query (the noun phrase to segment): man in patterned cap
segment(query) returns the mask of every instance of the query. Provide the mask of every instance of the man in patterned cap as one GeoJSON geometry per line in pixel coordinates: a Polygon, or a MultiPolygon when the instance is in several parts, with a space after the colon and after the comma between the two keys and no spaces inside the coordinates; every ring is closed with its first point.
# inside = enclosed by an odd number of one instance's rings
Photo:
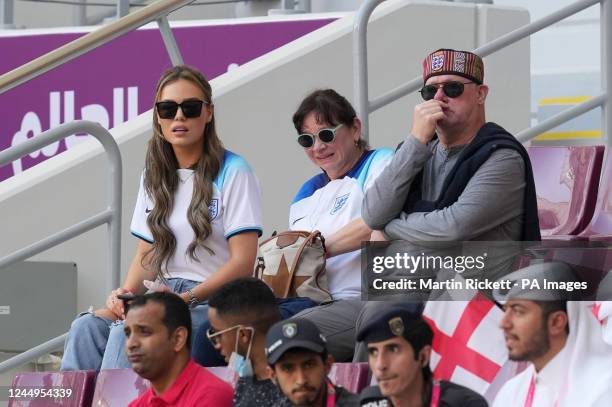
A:
{"type": "Polygon", "coordinates": [[[466,51],[439,49],[426,57],[423,63],[423,86],[420,92],[424,101],[414,108],[412,129],[396,152],[391,162],[366,192],[362,209],[362,218],[373,231],[372,240],[442,241],[466,241],[470,240],[491,241],[540,241],[534,180],[529,159],[525,149],[514,137],[497,124],[485,121],[485,102],[489,88],[484,82],[484,65],[480,56],[466,51]]]}
{"type": "Polygon", "coordinates": [[[359,406],[359,400],[357,396],[340,387],[333,384],[327,376],[333,364],[333,357],[327,353],[326,341],[315,324],[308,319],[300,318],[294,318],[278,322],[272,326],[266,335],[266,348],[267,360],[272,371],[272,376],[288,400],[277,402],[273,407],[288,407],[292,406],[309,407],[323,407],[327,406],[346,407],[359,406]]]}
{"type": "MultiPolygon", "coordinates": [[[[468,388],[449,382],[433,380],[432,373],[429,364],[432,349],[433,331],[418,312],[393,304],[385,304],[378,313],[372,313],[358,321],[356,340],[366,342],[370,368],[378,383],[378,390],[394,407],[415,406],[486,407],[487,403],[483,397],[468,388]]],[[[362,404],[367,405],[375,400],[375,406],[386,405],[376,394],[376,389],[368,388],[362,394],[368,393],[368,397],[362,397],[362,404]]]]}

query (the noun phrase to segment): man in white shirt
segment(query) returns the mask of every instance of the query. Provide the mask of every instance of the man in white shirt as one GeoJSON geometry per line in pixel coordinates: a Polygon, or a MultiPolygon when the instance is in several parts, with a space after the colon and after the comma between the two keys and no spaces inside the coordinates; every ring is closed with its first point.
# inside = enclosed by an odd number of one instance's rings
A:
{"type": "Polygon", "coordinates": [[[568,334],[568,321],[566,301],[536,301],[516,299],[510,299],[504,306],[505,314],[500,325],[504,332],[510,360],[519,361],[528,361],[532,364],[521,374],[507,383],[497,397],[495,406],[503,406],[509,403],[520,403],[513,405],[539,406],[552,406],[560,393],[563,385],[564,368],[567,364],[568,353],[565,347],[568,334]],[[511,389],[511,393],[506,397],[502,395],[511,389]]]}
{"type": "Polygon", "coordinates": [[[574,272],[566,263],[550,262],[527,267],[503,278],[517,282],[516,286],[508,292],[504,306],[505,315],[499,325],[505,336],[510,360],[531,362],[527,368],[504,385],[496,397],[493,407],[519,406],[532,407],[556,407],[577,405],[594,407],[609,406],[612,383],[604,365],[612,358],[612,347],[602,341],[601,330],[588,302],[567,300],[579,298],[574,294],[581,290],[545,289],[544,282],[560,282],[586,285],[577,281],[574,272]],[[529,286],[522,281],[532,282],[529,286]]]}

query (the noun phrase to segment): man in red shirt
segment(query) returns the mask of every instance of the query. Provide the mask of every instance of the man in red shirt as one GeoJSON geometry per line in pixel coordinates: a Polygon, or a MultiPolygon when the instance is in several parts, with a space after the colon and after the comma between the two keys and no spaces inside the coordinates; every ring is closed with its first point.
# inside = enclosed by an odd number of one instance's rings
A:
{"type": "Polygon", "coordinates": [[[190,359],[191,321],[188,307],[182,299],[173,293],[157,292],[134,298],[130,303],[125,321],[126,345],[127,355],[135,373],[151,382],[151,387],[128,406],[133,407],[143,407],[147,406],[216,407],[231,406],[233,394],[232,387],[190,359]]]}

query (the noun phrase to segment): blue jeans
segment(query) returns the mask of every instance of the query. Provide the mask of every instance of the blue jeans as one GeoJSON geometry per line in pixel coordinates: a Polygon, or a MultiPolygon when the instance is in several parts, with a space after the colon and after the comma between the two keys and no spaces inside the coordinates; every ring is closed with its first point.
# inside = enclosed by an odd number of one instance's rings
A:
{"type": "MultiPolygon", "coordinates": [[[[78,316],[72,323],[65,343],[64,354],[60,370],[93,370],[97,371],[105,369],[132,368],[125,353],[125,335],[122,320],[113,321],[103,317],[96,316],[92,313],[86,312],[78,316]]],[[[191,309],[192,332],[198,332],[200,326],[205,323],[208,325],[208,304],[204,302],[191,309]]],[[[174,293],[182,293],[197,286],[199,282],[177,278],[168,279],[168,285],[174,293]]],[[[194,342],[192,334],[192,349],[194,342]]]]}
{"type": "MultiPolygon", "coordinates": [[[[206,321],[202,324],[198,330],[194,330],[194,339],[192,349],[192,355],[194,360],[198,363],[206,367],[221,366],[227,365],[222,357],[212,345],[206,335],[206,331],[211,326],[207,318],[206,321]]],[[[277,300],[282,320],[290,318],[301,311],[318,305],[319,304],[307,297],[296,297],[298,298],[278,299],[277,300]]]]}

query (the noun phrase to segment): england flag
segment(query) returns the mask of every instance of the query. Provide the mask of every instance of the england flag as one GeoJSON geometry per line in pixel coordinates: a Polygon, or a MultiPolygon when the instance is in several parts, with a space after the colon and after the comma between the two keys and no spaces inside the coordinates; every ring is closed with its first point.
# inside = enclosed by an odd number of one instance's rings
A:
{"type": "Polygon", "coordinates": [[[434,338],[431,365],[435,378],[451,381],[468,387],[492,400],[503,383],[516,374],[524,366],[509,361],[503,333],[499,327],[504,312],[495,303],[480,294],[476,294],[470,301],[429,301],[426,305],[423,315],[434,331],[434,338]]]}

